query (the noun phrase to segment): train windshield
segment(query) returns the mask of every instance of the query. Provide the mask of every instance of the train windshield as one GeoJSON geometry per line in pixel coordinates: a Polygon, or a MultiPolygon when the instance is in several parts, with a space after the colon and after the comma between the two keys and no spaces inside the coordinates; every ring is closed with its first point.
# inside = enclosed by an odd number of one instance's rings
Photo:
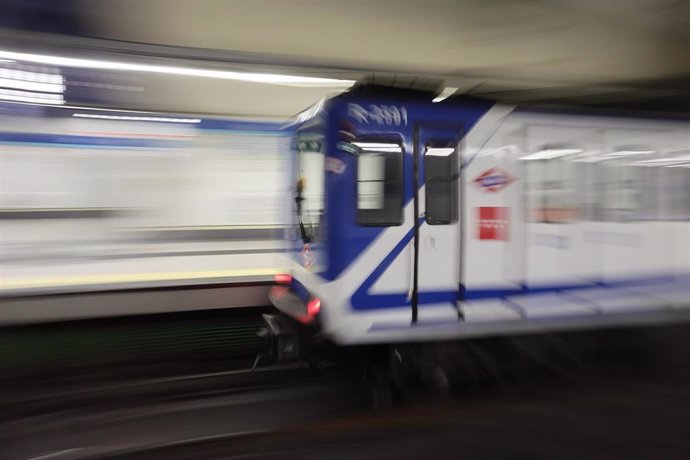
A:
{"type": "Polygon", "coordinates": [[[325,182],[323,143],[324,137],[320,130],[320,125],[308,129],[300,130],[297,134],[297,163],[296,206],[301,236],[305,243],[319,238],[324,212],[324,180],[325,182]]]}

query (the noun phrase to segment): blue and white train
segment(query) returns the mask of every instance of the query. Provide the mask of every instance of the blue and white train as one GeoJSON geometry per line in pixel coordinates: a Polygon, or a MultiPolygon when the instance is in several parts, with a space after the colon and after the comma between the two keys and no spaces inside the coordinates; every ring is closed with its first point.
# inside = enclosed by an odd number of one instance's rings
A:
{"type": "Polygon", "coordinates": [[[434,103],[433,94],[422,92],[397,92],[360,87],[321,103],[309,110],[294,126],[293,231],[287,235],[293,262],[290,272],[278,277],[270,299],[279,311],[309,326],[338,346],[443,341],[479,337],[682,321],[690,318],[690,124],[685,120],[548,110],[503,105],[489,101],[461,96],[434,103]]]}

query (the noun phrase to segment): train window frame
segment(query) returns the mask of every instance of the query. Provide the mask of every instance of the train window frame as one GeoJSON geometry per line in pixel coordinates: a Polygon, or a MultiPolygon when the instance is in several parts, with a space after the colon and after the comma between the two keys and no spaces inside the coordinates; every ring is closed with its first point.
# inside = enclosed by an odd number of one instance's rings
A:
{"type": "Polygon", "coordinates": [[[300,198],[304,201],[299,204],[302,209],[296,209],[299,228],[303,228],[302,239],[307,242],[322,240],[325,234],[327,198],[326,194],[327,190],[325,165],[326,159],[326,152],[325,147],[326,137],[324,132],[325,126],[324,122],[320,120],[314,120],[296,130],[293,140],[294,144],[293,148],[296,155],[293,167],[297,181],[295,185],[296,193],[295,199],[300,198]],[[315,171],[320,171],[316,182],[319,183],[321,193],[318,196],[318,200],[313,204],[308,198],[309,194],[297,191],[300,182],[305,179],[307,188],[313,181],[302,174],[304,154],[318,154],[322,160],[319,168],[311,168],[315,171]],[[318,142],[319,147],[318,152],[311,150],[303,150],[299,147],[299,143],[304,141],[305,136],[307,142],[318,142]],[[314,222],[313,217],[318,219],[314,222]],[[316,206],[309,206],[315,204],[316,206]]]}
{"type": "Polygon", "coordinates": [[[371,138],[367,137],[354,139],[350,143],[353,147],[351,152],[356,158],[355,167],[354,208],[356,225],[362,227],[388,227],[399,226],[403,224],[403,207],[405,183],[404,166],[405,152],[403,142],[396,138],[384,137],[371,138]],[[380,179],[383,183],[383,206],[379,208],[368,209],[360,207],[360,183],[365,181],[360,181],[360,159],[372,155],[384,156],[384,161],[394,161],[391,170],[397,173],[396,180],[385,177],[385,172],[387,167],[384,162],[384,178],[380,179]],[[386,196],[386,188],[391,186],[391,183],[397,183],[397,190],[393,190],[392,196],[386,196]],[[393,204],[386,209],[387,201],[393,204]]]}
{"type": "Polygon", "coordinates": [[[425,210],[424,214],[426,223],[430,225],[450,225],[458,222],[458,180],[459,176],[458,171],[458,145],[450,142],[441,143],[433,142],[425,145],[423,156],[424,168],[425,200],[425,210]],[[430,209],[434,209],[429,205],[432,194],[430,185],[436,183],[442,183],[444,182],[450,183],[450,187],[446,194],[448,201],[448,218],[444,219],[437,219],[430,215],[430,209]],[[450,158],[450,164],[448,168],[449,175],[429,177],[429,158],[450,158]],[[429,153],[432,151],[439,151],[436,153],[429,153]]]}

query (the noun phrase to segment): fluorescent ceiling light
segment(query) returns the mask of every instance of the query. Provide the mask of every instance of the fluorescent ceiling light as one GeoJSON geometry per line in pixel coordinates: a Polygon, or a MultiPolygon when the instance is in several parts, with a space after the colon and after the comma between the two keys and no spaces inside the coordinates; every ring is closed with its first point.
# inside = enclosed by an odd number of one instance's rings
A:
{"type": "Polygon", "coordinates": [[[609,153],[603,155],[605,156],[613,157],[616,156],[620,156],[643,155],[647,155],[656,153],[656,151],[652,150],[621,150],[613,152],[609,153]]]}
{"type": "Polygon", "coordinates": [[[390,143],[379,143],[357,142],[352,143],[361,149],[366,152],[401,152],[402,148],[398,144],[390,143]]]}
{"type": "Polygon", "coordinates": [[[134,113],[139,114],[145,114],[156,115],[156,112],[146,111],[140,111],[128,109],[105,108],[81,106],[66,105],[61,108],[77,110],[82,110],[108,112],[120,112],[130,114],[134,113]]]}
{"type": "Polygon", "coordinates": [[[429,156],[433,156],[446,157],[452,154],[455,150],[454,148],[428,148],[426,151],[426,155],[429,156]]]}
{"type": "Polygon", "coordinates": [[[351,86],[355,81],[325,78],[262,73],[254,73],[172,66],[133,63],[129,62],[97,60],[33,54],[4,51],[0,51],[0,59],[9,59],[65,67],[70,67],[105,70],[115,70],[154,73],[219,79],[295,86],[330,87],[342,88],[351,86]]]}
{"type": "Polygon", "coordinates": [[[64,84],[64,77],[58,73],[48,73],[34,72],[15,69],[0,68],[0,78],[28,81],[31,82],[48,83],[60,85],[64,84]]]}
{"type": "Polygon", "coordinates": [[[580,149],[545,149],[518,159],[523,160],[544,160],[553,159],[575,154],[581,153],[584,151],[580,149]]]}
{"type": "Polygon", "coordinates": [[[16,102],[56,105],[61,105],[65,102],[62,94],[42,93],[36,93],[27,91],[4,89],[0,88],[0,100],[16,102]]]}
{"type": "Polygon", "coordinates": [[[65,88],[63,84],[44,83],[12,79],[4,78],[0,78],[0,87],[4,88],[17,89],[31,91],[51,93],[63,93],[65,88]]]}
{"type": "Polygon", "coordinates": [[[661,158],[649,160],[639,161],[632,164],[641,165],[651,166],[668,165],[690,162],[690,155],[686,155],[682,156],[661,158]]]}
{"type": "Polygon", "coordinates": [[[459,88],[455,87],[446,87],[439,95],[432,100],[432,102],[436,103],[444,100],[452,95],[456,92],[457,92],[459,88]]]}
{"type": "Polygon", "coordinates": [[[81,118],[102,119],[113,120],[136,121],[168,122],[173,123],[186,123],[191,124],[196,123],[200,123],[201,119],[170,118],[164,117],[155,117],[133,116],[106,115],[102,114],[90,114],[74,113],[73,117],[81,118]]]}
{"type": "Polygon", "coordinates": [[[596,156],[587,156],[589,157],[580,158],[572,160],[573,162],[586,163],[594,163],[613,159],[612,157],[596,156]]]}

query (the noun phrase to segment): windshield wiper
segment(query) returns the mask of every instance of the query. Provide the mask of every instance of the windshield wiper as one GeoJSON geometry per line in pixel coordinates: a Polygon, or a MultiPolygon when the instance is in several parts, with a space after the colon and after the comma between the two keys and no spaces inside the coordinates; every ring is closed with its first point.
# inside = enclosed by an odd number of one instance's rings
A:
{"type": "Polygon", "coordinates": [[[298,221],[300,232],[301,237],[304,243],[310,243],[312,240],[311,236],[312,232],[311,224],[308,232],[302,219],[302,203],[306,200],[302,195],[302,191],[303,187],[300,180],[297,186],[297,194],[295,198],[298,221]]]}

